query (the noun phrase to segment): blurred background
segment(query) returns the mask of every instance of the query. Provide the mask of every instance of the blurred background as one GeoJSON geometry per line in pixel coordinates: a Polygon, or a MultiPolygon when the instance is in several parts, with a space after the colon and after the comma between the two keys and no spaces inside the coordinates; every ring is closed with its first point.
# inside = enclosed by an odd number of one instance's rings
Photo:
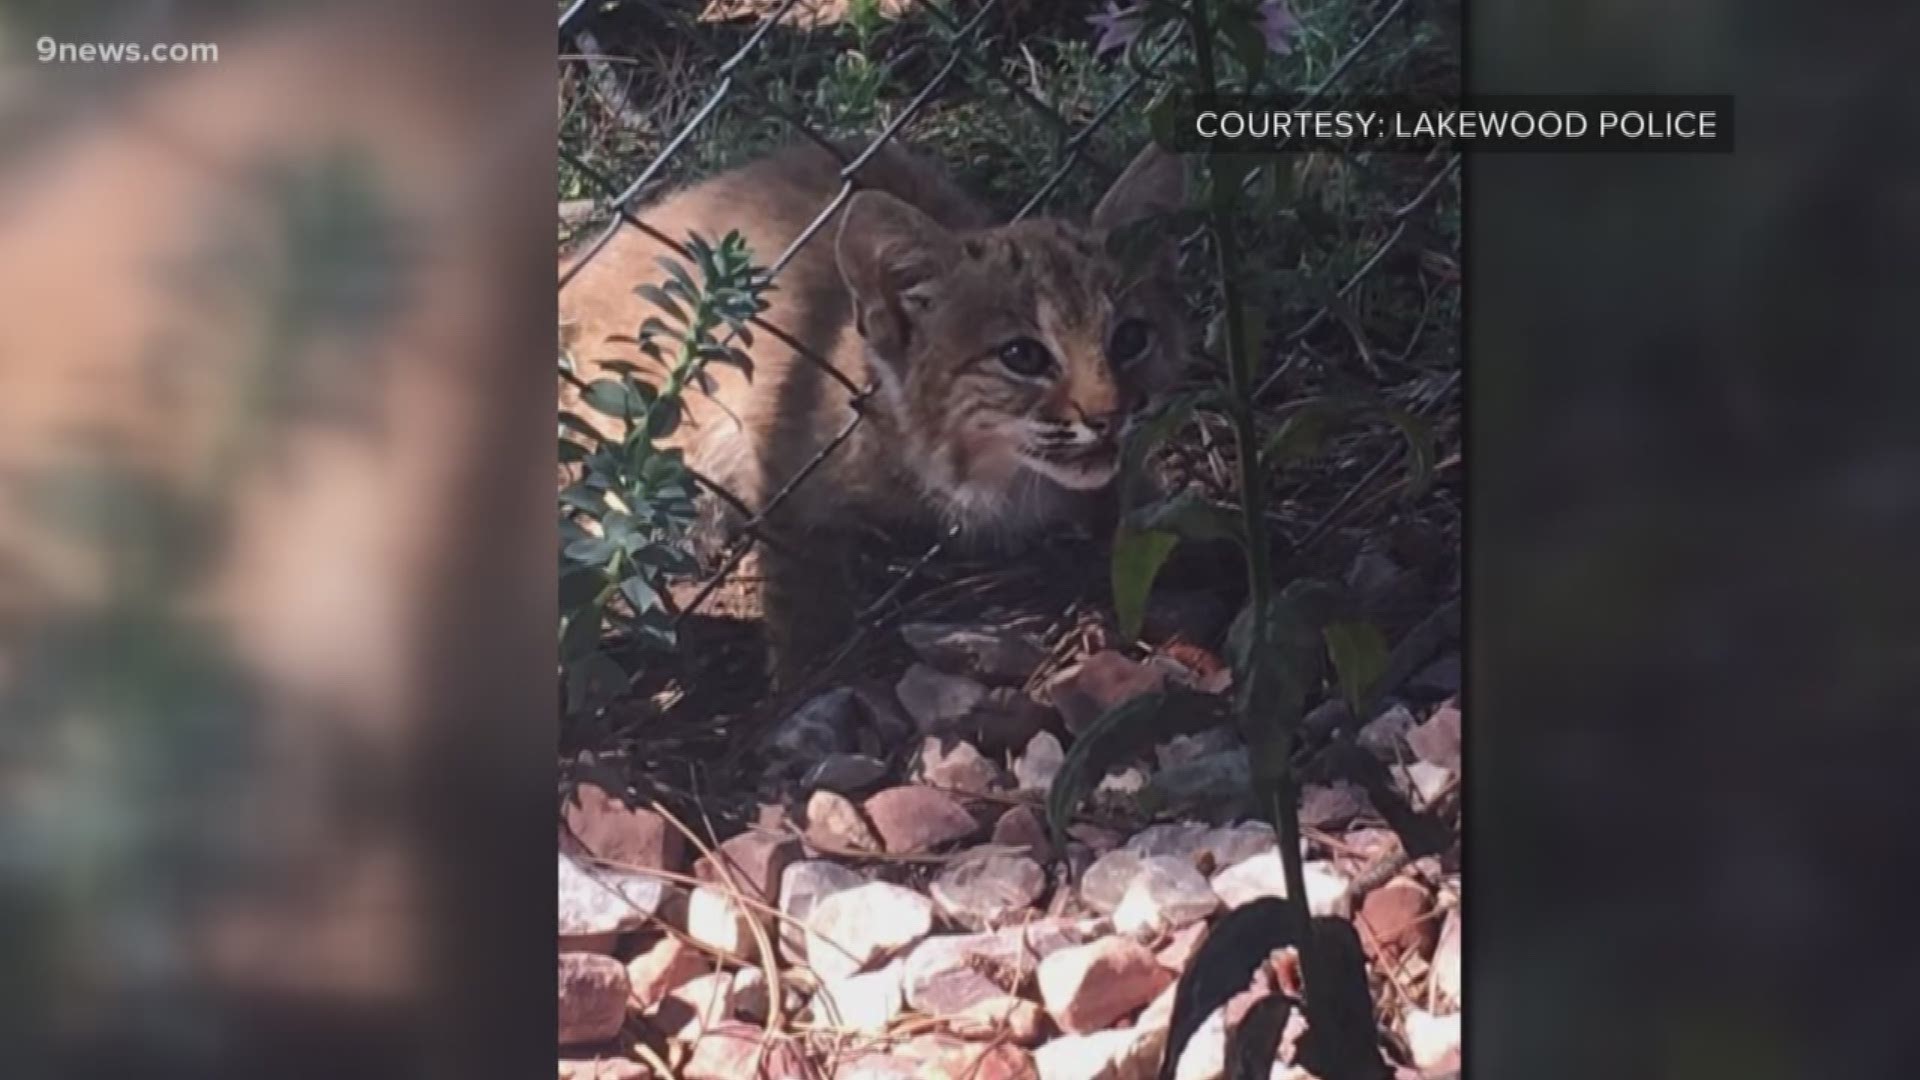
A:
{"type": "MultiPolygon", "coordinates": [[[[0,6],[0,1055],[5,1075],[527,1075],[549,1062],[552,799],[551,277],[553,8],[537,3],[46,2],[0,6]],[[37,64],[42,37],[218,42],[220,61],[196,66],[37,64]]],[[[1476,157],[1467,164],[1470,674],[1473,726],[1470,1076],[1902,1076],[1903,986],[1915,945],[1895,883],[1908,866],[1920,609],[1910,559],[1920,508],[1911,300],[1920,293],[1920,87],[1910,75],[1920,9],[1887,2],[1843,14],[1800,5],[1474,2],[1467,7],[1470,85],[1483,91],[1730,90],[1739,95],[1739,153],[1731,159],[1476,157]]]]}
{"type": "Polygon", "coordinates": [[[554,121],[550,9],[528,4],[128,3],[0,6],[0,614],[0,1075],[366,1075],[539,1068],[471,1036],[508,1015],[550,1025],[550,886],[523,894],[543,909],[512,911],[511,881],[549,879],[551,796],[551,387],[544,364],[553,321],[547,220],[554,121]],[[212,43],[219,60],[192,64],[38,63],[42,37],[64,42],[212,43]],[[536,980],[473,977],[469,958],[508,964],[523,945],[536,980]]]}

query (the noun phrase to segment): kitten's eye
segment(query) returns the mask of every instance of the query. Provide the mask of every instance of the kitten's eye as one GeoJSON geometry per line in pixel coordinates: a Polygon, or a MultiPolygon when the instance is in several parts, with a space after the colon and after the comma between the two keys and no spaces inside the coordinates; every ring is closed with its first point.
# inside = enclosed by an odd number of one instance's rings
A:
{"type": "Polygon", "coordinates": [[[1141,319],[1129,319],[1120,323],[1111,336],[1109,347],[1109,359],[1116,364],[1123,364],[1139,358],[1146,350],[1152,339],[1151,327],[1141,319]]]}
{"type": "Polygon", "coordinates": [[[1020,338],[1003,345],[998,352],[998,358],[1009,371],[1019,376],[1036,377],[1045,373],[1052,365],[1052,358],[1044,346],[1030,338],[1020,338]]]}

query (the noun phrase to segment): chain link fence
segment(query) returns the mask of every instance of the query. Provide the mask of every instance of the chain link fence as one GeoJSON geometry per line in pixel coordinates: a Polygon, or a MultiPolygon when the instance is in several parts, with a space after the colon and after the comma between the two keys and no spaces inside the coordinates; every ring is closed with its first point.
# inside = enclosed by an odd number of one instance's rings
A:
{"type": "MultiPolygon", "coordinates": [[[[623,229],[636,228],[686,257],[686,247],[647,224],[637,205],[664,189],[671,164],[687,150],[724,105],[739,106],[832,154],[839,163],[839,188],[767,268],[774,281],[805,244],[812,243],[861,185],[861,170],[944,90],[990,83],[1016,101],[1054,137],[1053,166],[1012,217],[1015,221],[1045,209],[1076,170],[1092,170],[1111,179],[1120,167],[1097,154],[1094,139],[1130,105],[1139,106],[1182,36],[1175,27],[1144,51],[1144,62],[1084,120],[1073,121],[1009,74],[1004,61],[1010,50],[1005,22],[1017,0],[985,0],[966,12],[931,0],[913,0],[894,14],[920,13],[944,30],[933,73],[865,146],[853,154],[767,91],[755,64],[768,51],[770,34],[821,5],[824,0],[784,0],[759,14],[756,27],[730,55],[714,56],[711,83],[698,105],[635,176],[622,185],[563,146],[560,157],[592,185],[594,208],[612,216],[560,272],[561,293],[623,229]]],[[[784,334],[783,340],[845,390],[851,410],[849,421],[757,509],[709,478],[695,477],[704,489],[742,514],[745,522],[712,571],[674,615],[676,625],[701,611],[738,570],[756,544],[770,544],[766,520],[844,444],[863,421],[875,385],[858,385],[818,354],[784,334]]],[[[1405,223],[1459,168],[1458,155],[1446,158],[1414,200],[1397,210],[1397,224],[1318,311],[1279,340],[1280,350],[1288,350],[1316,330],[1409,233],[1405,223]]],[[[851,636],[820,665],[809,686],[815,686],[842,666],[887,616],[916,577],[944,551],[951,534],[906,563],[884,590],[858,613],[851,636]]],[[[1408,15],[1411,0],[1391,0],[1310,89],[1308,101],[1332,94],[1391,23],[1408,15]]],[[[577,0],[559,18],[561,51],[584,61],[608,62],[595,31],[597,5],[577,0]]],[[[1275,358],[1259,392],[1269,396],[1301,354],[1291,351],[1275,358]]],[[[1389,455],[1369,476],[1379,475],[1397,460],[1389,455]]],[[[1424,403],[1430,409],[1452,385],[1424,403]]],[[[1182,242],[1190,250],[1199,239],[1198,233],[1182,242]]],[[[594,78],[617,84],[603,69],[594,78]]]]}

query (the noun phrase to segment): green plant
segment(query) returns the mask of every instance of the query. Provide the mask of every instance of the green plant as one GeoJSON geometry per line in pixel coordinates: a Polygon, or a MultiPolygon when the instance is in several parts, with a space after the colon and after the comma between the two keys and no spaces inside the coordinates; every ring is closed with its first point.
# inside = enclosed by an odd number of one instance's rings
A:
{"type": "Polygon", "coordinates": [[[694,272],[679,260],[660,259],[666,279],[635,289],[660,312],[645,318],[631,341],[658,372],[648,377],[638,364],[621,361],[602,362],[607,375],[586,383],[575,374],[570,356],[560,354],[560,378],[575,388],[583,405],[618,424],[619,436],[611,437],[573,411],[560,411],[559,457],[575,474],[559,492],[560,570],[560,652],[570,714],[600,706],[626,681],[626,670],[604,646],[608,631],[618,631],[642,652],[673,647],[675,620],[665,579],[696,570],[688,539],[695,518],[694,477],[679,449],[662,444],[680,425],[686,389],[703,384],[703,369],[710,363],[748,364],[740,345],[752,344],[749,322],[764,309],[771,282],[738,232],[730,232],[715,246],[694,235],[684,246],[694,272]]]}
{"type": "MultiPolygon", "coordinates": [[[[1133,480],[1156,444],[1171,437],[1203,407],[1224,415],[1233,435],[1237,505],[1224,504],[1193,490],[1127,507],[1115,536],[1111,581],[1123,635],[1137,634],[1154,577],[1182,541],[1231,541],[1244,554],[1248,601],[1227,634],[1236,716],[1248,746],[1255,795],[1278,835],[1288,899],[1247,906],[1222,920],[1181,978],[1161,1076],[1167,1078],[1201,1019],[1244,987],[1253,967],[1274,948],[1293,945],[1301,956],[1311,1034],[1302,1047],[1318,1076],[1372,1080],[1383,1072],[1371,1035],[1342,1018],[1372,1015],[1364,968],[1346,925],[1308,916],[1294,758],[1308,699],[1331,677],[1353,713],[1360,714],[1387,663],[1384,637],[1375,626],[1349,617],[1349,600],[1337,585],[1306,577],[1276,590],[1266,503],[1270,473],[1314,455],[1332,424],[1358,416],[1379,416],[1399,427],[1413,447],[1413,486],[1423,483],[1432,460],[1423,427],[1403,412],[1340,396],[1300,404],[1277,430],[1263,431],[1257,404],[1268,315],[1252,300],[1263,283],[1246,258],[1245,212],[1291,188],[1295,161],[1287,156],[1211,153],[1199,155],[1201,178],[1194,205],[1170,220],[1201,225],[1218,302],[1208,341],[1223,376],[1218,384],[1176,399],[1136,430],[1126,450],[1123,496],[1133,504],[1143,487],[1133,480]]],[[[1255,92],[1269,84],[1270,58],[1289,53],[1301,27],[1281,3],[1244,0],[1143,1],[1099,16],[1103,50],[1124,49],[1131,65],[1176,33],[1184,33],[1191,50],[1171,57],[1168,83],[1149,113],[1158,132],[1177,93],[1255,92]]],[[[1050,795],[1047,814],[1057,839],[1073,807],[1114,761],[1154,738],[1161,713],[1173,702],[1168,694],[1131,699],[1099,719],[1075,744],[1050,795]]],[[[1234,1031],[1228,1060],[1270,1062],[1281,1012],[1234,1031]]]]}

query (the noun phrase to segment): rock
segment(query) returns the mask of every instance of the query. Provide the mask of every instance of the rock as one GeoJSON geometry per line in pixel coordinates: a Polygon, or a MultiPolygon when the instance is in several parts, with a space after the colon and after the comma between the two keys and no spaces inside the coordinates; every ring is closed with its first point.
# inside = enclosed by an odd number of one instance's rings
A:
{"type": "Polygon", "coordinates": [[[1250,765],[1246,749],[1240,748],[1209,755],[1161,770],[1153,776],[1147,791],[1160,806],[1176,809],[1197,806],[1228,810],[1252,801],[1250,765]]]}
{"type": "Polygon", "coordinates": [[[823,758],[807,772],[801,783],[804,790],[826,790],[849,796],[859,796],[868,793],[880,785],[886,778],[887,770],[885,763],[876,758],[860,754],[836,753],[823,758]]]}
{"type": "Polygon", "coordinates": [[[930,892],[940,911],[955,923],[972,930],[986,930],[1006,925],[1031,909],[1047,886],[1046,872],[1030,858],[1012,855],[987,855],[967,858],[946,867],[932,882],[930,892]]]}
{"type": "Polygon", "coordinates": [[[1126,838],[1122,833],[1088,822],[1069,823],[1065,831],[1070,838],[1078,841],[1097,854],[1104,854],[1119,848],[1126,838]]]}
{"type": "Polygon", "coordinates": [[[1423,762],[1457,773],[1462,767],[1462,716],[1457,706],[1450,701],[1439,708],[1423,723],[1412,729],[1406,737],[1410,748],[1423,762]]]}
{"type": "Polygon", "coordinates": [[[732,1017],[735,1009],[734,973],[725,971],[718,971],[696,977],[669,993],[648,1016],[654,1027],[673,1038],[690,1041],[732,1017]]]}
{"type": "Polygon", "coordinates": [[[1424,1070],[1437,1070],[1457,1066],[1461,1049],[1461,1013],[1439,1016],[1417,1009],[1411,1009],[1405,1014],[1404,1027],[1409,1051],[1415,1065],[1424,1070]]]}
{"type": "Polygon", "coordinates": [[[987,697],[987,688],[968,678],[946,674],[924,664],[915,664],[906,671],[896,687],[897,699],[921,734],[940,734],[950,732],[963,723],[987,697]]]}
{"type": "Polygon", "coordinates": [[[1109,937],[1089,944],[1062,949],[1043,960],[1038,969],[1038,982],[1043,1003],[1063,1032],[1085,1033],[1101,1029],[1122,1016],[1151,1002],[1174,978],[1156,962],[1152,954],[1138,943],[1122,937],[1109,937]]]}
{"type": "Polygon", "coordinates": [[[737,1022],[725,1022],[704,1033],[693,1043],[692,1052],[681,1074],[687,1080],[790,1080],[815,1075],[801,1046],[794,1039],[778,1037],[768,1041],[766,1032],[758,1026],[737,1022]]]}
{"type": "Polygon", "coordinates": [[[825,790],[816,790],[806,805],[806,840],[815,847],[830,852],[880,852],[881,843],[856,806],[844,796],[825,790]]]}
{"type": "Polygon", "coordinates": [[[597,784],[583,782],[576,787],[573,798],[565,807],[566,824],[583,847],[596,858],[630,867],[677,871],[684,865],[684,837],[664,817],[649,809],[629,807],[597,784]]]}
{"type": "Polygon", "coordinates": [[[1156,960],[1164,967],[1177,974],[1185,971],[1206,935],[1208,928],[1206,922],[1196,922],[1173,932],[1167,942],[1156,953],[1156,960]]]}
{"type": "Polygon", "coordinates": [[[1082,901],[1102,915],[1112,915],[1139,871],[1143,859],[1137,852],[1121,847],[1102,855],[1081,875],[1079,890],[1082,901]]]}
{"type": "Polygon", "coordinates": [[[1195,864],[1203,848],[1204,840],[1212,830],[1207,824],[1186,822],[1153,824],[1124,842],[1123,848],[1138,855],[1143,859],[1163,856],[1171,857],[1195,864]]]}
{"type": "Polygon", "coordinates": [[[752,1023],[763,1024],[771,1013],[775,998],[769,988],[765,971],[760,967],[746,966],[734,972],[733,991],[735,1015],[752,1023]]]}
{"type": "Polygon", "coordinates": [[[1187,857],[1158,855],[1143,860],[1112,915],[1117,932],[1141,939],[1155,937],[1203,920],[1219,908],[1220,902],[1207,880],[1187,857]]]}
{"type": "Polygon", "coordinates": [[[870,729],[865,735],[872,746],[862,746],[862,752],[870,756],[883,757],[894,747],[901,745],[911,738],[915,731],[914,722],[907,714],[893,688],[887,684],[873,680],[861,680],[851,686],[864,710],[870,729]]]}
{"type": "Polygon", "coordinates": [[[851,976],[883,958],[909,948],[932,932],[933,904],[928,898],[901,886],[883,882],[869,882],[852,889],[834,893],[817,903],[808,921],[807,962],[822,979],[829,982],[851,976]]]}
{"type": "Polygon", "coordinates": [[[1338,781],[1329,785],[1314,785],[1306,787],[1302,794],[1299,817],[1302,826],[1333,832],[1338,831],[1371,809],[1371,804],[1363,788],[1349,781],[1338,781]]]}
{"type": "Polygon", "coordinates": [[[1419,807],[1429,807],[1451,786],[1454,776],[1451,771],[1422,761],[1415,761],[1407,766],[1405,771],[1419,807]]]}
{"type": "Polygon", "coordinates": [[[1394,763],[1403,757],[1406,737],[1416,724],[1415,718],[1404,705],[1396,704],[1363,726],[1356,736],[1356,743],[1383,760],[1394,763]]]}
{"type": "Polygon", "coordinates": [[[935,1033],[918,1036],[894,1048],[892,1054],[919,1063],[921,1076],[933,1080],[1037,1080],[1030,1055],[1016,1046],[972,1043],[949,1035],[935,1033]]]}
{"type": "Polygon", "coordinates": [[[1017,789],[1021,791],[1048,791],[1065,760],[1064,750],[1058,738],[1050,732],[1043,731],[1035,734],[1027,744],[1024,751],[1012,764],[1017,789]]]}
{"type": "Polygon", "coordinates": [[[893,854],[919,853],[973,835],[978,829],[978,824],[960,804],[947,794],[924,786],[910,785],[883,790],[870,797],[863,806],[887,852],[893,854]]]}
{"type": "Polygon", "coordinates": [[[992,686],[1016,686],[1024,683],[1048,656],[1040,645],[1025,635],[1006,628],[981,628],[939,623],[904,624],[900,629],[903,639],[923,662],[945,673],[970,677],[992,686]]]}
{"type": "Polygon", "coordinates": [[[812,1000],[812,1015],[817,1022],[866,1034],[883,1034],[902,1012],[903,961],[896,960],[876,970],[825,982],[812,1000]]]}
{"type": "Polygon", "coordinates": [[[841,1058],[832,1075],[833,1080],[921,1080],[921,1062],[891,1054],[868,1051],[858,1051],[841,1058]]]}
{"type": "Polygon", "coordinates": [[[1164,689],[1166,678],[1163,671],[1135,662],[1111,650],[1103,650],[1087,657],[1077,665],[1055,677],[1049,684],[1049,695],[1070,733],[1079,734],[1094,723],[1104,712],[1135,697],[1164,689]]]}
{"type": "Polygon", "coordinates": [[[584,1059],[559,1059],[557,1076],[560,1080],[651,1080],[653,1073],[650,1067],[633,1059],[622,1057],[596,1057],[584,1059]]]}
{"type": "MultiPolygon", "coordinates": [[[[1262,896],[1286,897],[1283,866],[1278,850],[1251,858],[1215,875],[1211,882],[1213,890],[1230,910],[1262,896]]],[[[1350,910],[1350,881],[1329,863],[1311,860],[1303,868],[1309,908],[1312,914],[1347,917],[1350,910]]]]}
{"type": "Polygon", "coordinates": [[[695,875],[700,881],[718,885],[729,880],[722,872],[723,867],[731,876],[733,884],[747,897],[769,904],[776,903],[781,877],[788,866],[804,857],[803,845],[795,838],[749,829],[720,844],[711,856],[704,856],[695,864],[695,875]]]}
{"type": "Polygon", "coordinates": [[[1155,747],[1156,762],[1162,770],[1192,762],[1209,755],[1243,749],[1239,736],[1229,727],[1213,727],[1197,733],[1179,735],[1155,747]]]}
{"type": "Polygon", "coordinates": [[[1155,587],[1149,598],[1142,623],[1141,638],[1154,644],[1176,639],[1194,643],[1214,642],[1225,630],[1235,615],[1235,607],[1215,592],[1205,590],[1155,587]]]}
{"type": "Polygon", "coordinates": [[[1082,1035],[1068,1034],[1051,1040],[1033,1054],[1040,1080],[1151,1080],[1164,1050],[1169,1030],[1164,1025],[1148,1028],[1137,1026],[1082,1035]]]}
{"type": "Polygon", "coordinates": [[[1019,805],[1010,808],[1002,814],[995,824],[990,843],[997,847],[1015,848],[1034,860],[1044,863],[1052,861],[1055,855],[1045,824],[1038,812],[1031,806],[1019,805]]]}
{"type": "Polygon", "coordinates": [[[1042,920],[1028,925],[986,933],[933,936],[921,942],[905,959],[903,991],[909,1007],[931,1016],[954,1016],[992,998],[1016,994],[1041,960],[1056,951],[1085,941],[1090,934],[1084,925],[1071,920],[1042,920]]]}
{"type": "Polygon", "coordinates": [[[944,789],[976,794],[991,792],[1006,786],[1006,779],[999,767],[972,745],[962,740],[931,737],[924,738],[909,776],[917,782],[944,789]]]}
{"type": "Polygon", "coordinates": [[[830,895],[864,884],[867,879],[855,871],[835,863],[823,860],[804,860],[791,864],[782,875],[779,910],[789,918],[781,921],[779,933],[782,945],[795,955],[801,954],[805,944],[803,927],[818,901],[830,895]]]}
{"type": "Polygon", "coordinates": [[[669,892],[664,881],[650,875],[622,872],[584,865],[562,853],[558,858],[558,934],[564,940],[600,938],[640,927],[659,912],[669,892]]]}
{"type": "Polygon", "coordinates": [[[1370,892],[1362,900],[1355,928],[1370,955],[1380,955],[1390,959],[1410,951],[1424,956],[1437,935],[1438,925],[1431,917],[1432,899],[1426,887],[1412,878],[1398,876],[1370,892]]]}
{"type": "Polygon", "coordinates": [[[981,1001],[953,1017],[948,1023],[948,1030],[963,1038],[986,1041],[1004,1038],[1016,1045],[1029,1048],[1039,1045],[1047,1033],[1046,1018],[1037,1004],[1014,996],[1006,995],[981,1001]]]}
{"type": "Polygon", "coordinates": [[[1462,930],[1461,910],[1457,907],[1449,911],[1431,961],[1430,996],[1437,1005],[1459,1008],[1463,1005],[1463,992],[1461,968],[1462,930]]]}
{"type": "Polygon", "coordinates": [[[814,696],[778,723],[768,734],[763,745],[763,756],[775,766],[776,774],[790,776],[829,755],[847,753],[857,749],[859,730],[864,720],[858,697],[852,688],[839,687],[814,696]]]}
{"type": "Polygon", "coordinates": [[[1266,852],[1277,851],[1278,844],[1273,825],[1263,821],[1249,821],[1210,830],[1202,842],[1202,848],[1211,861],[1213,874],[1266,852]]]}
{"type": "Polygon", "coordinates": [[[751,927],[752,917],[747,909],[733,901],[729,895],[715,888],[702,885],[692,890],[687,900],[686,931],[691,939],[712,949],[743,958],[753,956],[758,946],[751,927]]]}
{"type": "Polygon", "coordinates": [[[637,1011],[643,1012],[655,1006],[670,993],[711,969],[712,963],[705,955],[679,938],[670,935],[663,937],[626,964],[630,998],[637,1011]]]}
{"type": "Polygon", "coordinates": [[[1113,771],[1106,775],[1096,787],[1096,795],[1109,798],[1133,796],[1147,787],[1149,778],[1145,770],[1138,766],[1129,766],[1113,771]]]}
{"type": "Polygon", "coordinates": [[[618,1034],[624,1021],[629,988],[625,968],[615,959],[595,954],[569,953],[558,956],[558,1044],[564,1046],[605,1042],[618,1034]]]}
{"type": "Polygon", "coordinates": [[[954,732],[974,742],[982,751],[992,755],[1002,755],[1024,748],[1037,733],[1059,723],[1053,710],[1035,701],[1023,691],[1015,688],[995,688],[989,692],[984,702],[973,711],[967,723],[954,732]]]}

